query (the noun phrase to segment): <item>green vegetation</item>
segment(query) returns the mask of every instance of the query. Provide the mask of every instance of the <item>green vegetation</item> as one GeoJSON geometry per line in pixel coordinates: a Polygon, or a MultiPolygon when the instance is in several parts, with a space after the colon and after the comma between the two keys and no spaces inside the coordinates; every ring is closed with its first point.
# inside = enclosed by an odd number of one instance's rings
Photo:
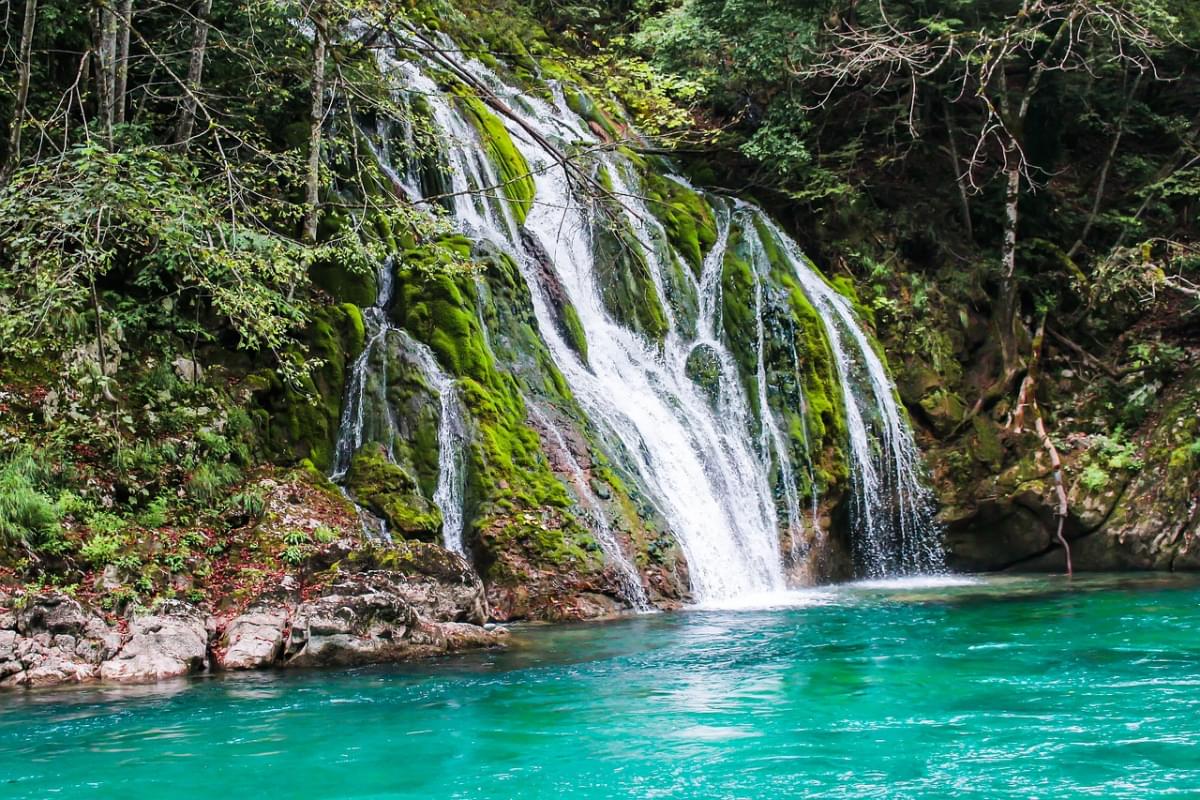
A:
{"type": "MultiPolygon", "coordinates": [[[[533,423],[535,409],[554,408],[582,439],[597,439],[541,340],[524,276],[510,258],[453,233],[436,203],[410,202],[373,154],[390,125],[390,157],[436,196],[452,185],[426,100],[394,96],[376,58],[379,42],[406,39],[421,27],[447,32],[465,52],[550,100],[552,79],[598,141],[634,164],[625,180],[658,221],[646,246],[610,196],[613,176],[572,142],[563,143],[561,168],[598,212],[592,238],[605,310],[652,342],[663,342],[671,316],[685,333],[697,316],[696,280],[718,237],[711,199],[729,191],[756,198],[803,242],[891,353],[907,408],[948,451],[949,474],[964,485],[1015,466],[1032,486],[1043,442],[1028,434],[1036,416],[1066,453],[1070,483],[1099,494],[1134,480],[1146,466],[1168,465],[1170,495],[1190,492],[1200,460],[1192,392],[1200,295],[1196,47],[1200,47],[1200,15],[1186,0],[1056,0],[1052,2],[691,0],[412,2],[213,0],[182,14],[171,3],[138,0],[130,21],[115,6],[37,0],[8,17],[0,97],[0,579],[81,586],[114,608],[169,593],[246,595],[284,568],[298,570],[352,525],[346,502],[328,481],[349,369],[367,345],[363,310],[376,302],[380,264],[394,267],[393,331],[372,355],[393,368],[373,389],[403,418],[386,450],[367,446],[353,458],[346,488],[402,538],[436,540],[442,518],[430,500],[438,477],[437,402],[412,356],[413,339],[430,348],[468,409],[467,539],[486,578],[514,585],[540,571],[587,574],[600,568],[599,552],[533,423]],[[279,509],[293,497],[322,511],[300,527],[279,509]],[[661,176],[678,164],[703,192],[661,176]],[[659,283],[645,246],[662,249],[659,283]]],[[[721,273],[721,326],[757,415],[755,284],[761,278],[769,403],[791,439],[793,462],[813,461],[823,496],[845,485],[845,427],[836,370],[821,323],[766,230],[758,230],[767,263],[754,265],[744,231],[733,230],[721,273]]],[[[522,224],[534,203],[534,179],[505,126],[505,108],[443,54],[433,76],[471,122],[500,181],[477,200],[505,204],[522,224]]],[[[668,565],[674,553],[650,509],[592,442],[591,474],[611,494],[642,560],[668,565]]],[[[547,263],[540,281],[560,333],[586,364],[589,333],[547,263]]],[[[693,351],[688,373],[712,395],[717,373],[709,351],[693,351]]]]}

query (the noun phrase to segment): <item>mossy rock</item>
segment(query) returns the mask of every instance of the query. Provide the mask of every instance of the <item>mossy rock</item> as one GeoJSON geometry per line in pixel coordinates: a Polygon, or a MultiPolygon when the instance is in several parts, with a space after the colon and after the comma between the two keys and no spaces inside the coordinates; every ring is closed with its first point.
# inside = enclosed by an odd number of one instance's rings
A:
{"type": "Polygon", "coordinates": [[[523,224],[533,201],[536,187],[526,160],[514,144],[502,121],[494,114],[476,97],[469,95],[461,95],[460,100],[479,133],[481,141],[502,182],[502,190],[509,201],[518,224],[523,224]]]}
{"type": "Polygon", "coordinates": [[[700,277],[704,259],[717,240],[716,222],[709,206],[697,192],[677,182],[651,171],[644,174],[643,183],[647,206],[663,226],[671,244],[682,256],[696,277],[700,277]]]}
{"type": "Polygon", "coordinates": [[[577,88],[571,88],[563,91],[568,106],[571,110],[591,124],[594,132],[598,132],[611,141],[618,141],[624,138],[619,124],[588,95],[577,88]]]}
{"type": "Polygon", "coordinates": [[[698,386],[710,404],[715,408],[720,394],[720,365],[716,351],[708,344],[698,344],[689,353],[685,366],[685,371],[688,377],[698,386]]]}
{"type": "Polygon", "coordinates": [[[958,426],[967,410],[965,403],[957,394],[940,388],[929,393],[920,400],[920,406],[935,432],[940,436],[945,436],[949,434],[958,426]]]}
{"type": "Polygon", "coordinates": [[[510,546],[517,537],[537,564],[551,566],[592,539],[589,532],[574,523],[568,510],[572,500],[549,466],[538,434],[526,424],[525,388],[515,375],[497,362],[494,347],[510,354],[512,359],[530,366],[529,376],[541,375],[544,382],[538,389],[564,399],[570,394],[536,333],[528,291],[511,260],[497,255],[483,256],[486,292],[476,282],[480,274],[449,273],[424,268],[429,260],[438,258],[436,248],[466,248],[467,242],[451,239],[407,253],[399,260],[393,320],[431,348],[443,369],[455,377],[459,399],[471,415],[472,433],[468,455],[466,510],[471,531],[494,530],[500,519],[508,529],[515,514],[556,515],[555,533],[546,532],[538,525],[516,524],[510,535],[476,538],[481,564],[499,563],[501,554],[488,548],[510,546]],[[504,330],[504,338],[491,343],[481,322],[497,315],[514,324],[495,326],[504,330]],[[482,297],[491,301],[487,307],[478,307],[482,297]]]}
{"type": "Polygon", "coordinates": [[[654,342],[662,342],[668,329],[668,322],[644,251],[636,235],[621,221],[615,231],[607,225],[598,225],[594,233],[596,277],[604,307],[614,318],[654,342]]]}
{"type": "Polygon", "coordinates": [[[421,494],[416,478],[389,460],[382,448],[376,445],[368,445],[355,454],[346,477],[346,486],[359,504],[368,508],[387,522],[390,531],[407,539],[434,541],[439,537],[442,521],[441,512],[421,494]]]}
{"type": "MultiPolygon", "coordinates": [[[[348,303],[316,309],[305,337],[309,357],[319,361],[318,367],[302,377],[299,385],[287,385],[274,370],[262,370],[248,377],[248,382],[254,382],[264,390],[255,394],[268,414],[261,422],[265,425],[263,436],[270,456],[285,463],[293,463],[307,458],[319,470],[326,471],[331,467],[335,440],[339,425],[347,366],[361,353],[364,343],[364,329],[361,313],[356,306],[348,303]]],[[[302,357],[299,352],[284,355],[299,364],[302,357]]]]}
{"type": "MultiPolygon", "coordinates": [[[[756,276],[744,231],[736,224],[730,231],[722,273],[722,326],[756,417],[758,410],[757,362],[758,358],[757,321],[754,314],[756,281],[762,281],[764,326],[764,366],[767,372],[768,404],[788,434],[793,465],[812,461],[820,490],[825,493],[848,478],[845,448],[846,434],[842,393],[837,368],[825,330],[824,322],[805,294],[784,254],[779,250],[770,231],[760,226],[754,231],[763,247],[766,274],[756,276]]],[[[801,470],[797,470],[798,491],[803,495],[814,490],[801,470]]]]}

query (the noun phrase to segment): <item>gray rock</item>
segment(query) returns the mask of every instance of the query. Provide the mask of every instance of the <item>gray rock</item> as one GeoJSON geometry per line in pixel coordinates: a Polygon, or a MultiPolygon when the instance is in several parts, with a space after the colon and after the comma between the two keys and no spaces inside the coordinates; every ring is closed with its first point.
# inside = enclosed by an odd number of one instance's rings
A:
{"type": "Polygon", "coordinates": [[[293,617],[286,664],[290,666],[347,665],[399,660],[409,656],[412,646],[408,635],[421,624],[415,609],[395,591],[396,585],[376,572],[365,575],[350,575],[331,588],[329,594],[299,605],[293,617]]]}
{"type": "Polygon", "coordinates": [[[104,662],[100,668],[101,679],[122,682],[150,682],[203,670],[207,665],[207,649],[208,639],[206,615],[191,605],[178,601],[167,601],[151,612],[135,616],[130,622],[130,635],[115,658],[104,662]]]}
{"type": "Polygon", "coordinates": [[[458,621],[465,617],[475,617],[478,599],[471,582],[441,582],[431,575],[422,579],[389,570],[376,570],[362,573],[345,575],[322,596],[300,604],[293,614],[284,662],[287,666],[348,665],[388,662],[427,656],[459,649],[494,646],[503,643],[505,632],[500,630],[487,631],[481,625],[458,621]]]}
{"type": "Polygon", "coordinates": [[[19,674],[20,679],[17,683],[31,688],[69,683],[80,683],[95,679],[98,669],[96,665],[79,662],[61,650],[52,649],[42,654],[32,663],[26,666],[24,673],[19,674]]]}
{"type": "Polygon", "coordinates": [[[201,365],[196,361],[183,357],[179,357],[172,362],[172,366],[176,374],[180,380],[191,383],[198,383],[203,377],[204,371],[201,365]]]}
{"type": "Polygon", "coordinates": [[[217,656],[219,664],[223,669],[232,670],[254,669],[269,666],[277,660],[283,649],[284,637],[289,617],[288,610],[281,606],[260,606],[251,609],[231,621],[225,631],[225,650],[217,656]]]}
{"type": "Polygon", "coordinates": [[[31,597],[19,608],[15,610],[16,628],[23,636],[35,637],[41,634],[78,636],[84,634],[89,622],[97,616],[73,598],[63,594],[48,593],[31,597]]]}

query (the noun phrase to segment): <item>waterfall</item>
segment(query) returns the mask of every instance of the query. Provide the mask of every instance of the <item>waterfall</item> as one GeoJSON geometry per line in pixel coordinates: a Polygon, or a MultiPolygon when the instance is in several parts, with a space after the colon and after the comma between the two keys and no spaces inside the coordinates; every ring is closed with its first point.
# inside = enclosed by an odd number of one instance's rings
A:
{"type": "MultiPolygon", "coordinates": [[[[394,285],[393,262],[389,258],[377,270],[377,295],[374,305],[363,310],[364,344],[362,351],[349,368],[330,477],[335,482],[343,481],[348,471],[353,456],[365,441],[368,398],[368,385],[372,376],[370,362],[389,332],[395,331],[387,319],[386,308],[390,304],[394,285]]],[[[384,445],[391,456],[393,444],[390,433],[395,429],[391,406],[386,397],[387,376],[386,371],[387,359],[383,358],[383,372],[377,385],[379,395],[373,399],[388,417],[388,435],[384,445]]]]}
{"type": "MultiPolygon", "coordinates": [[[[837,364],[849,434],[856,547],[861,570],[870,576],[938,568],[940,561],[915,444],[882,363],[848,303],[810,266],[797,245],[754,207],[711,199],[718,239],[701,264],[699,276],[672,267],[684,262],[643,200],[637,171],[629,159],[598,141],[552,83],[552,103],[520,92],[475,60],[464,65],[512,111],[499,119],[530,169],[535,201],[521,224],[498,188],[503,185],[478,133],[452,96],[441,91],[419,61],[398,60],[379,50],[380,65],[397,79],[399,98],[420,96],[438,136],[450,191],[438,194],[459,230],[511,256],[528,286],[538,331],[576,401],[606,441],[615,443],[656,509],[666,519],[687,560],[694,599],[708,603],[785,589],[777,485],[795,559],[804,519],[789,440],[772,411],[766,362],[766,309],[771,269],[753,224],[740,225],[753,253],[756,373],[748,377],[758,394],[755,412],[722,328],[722,271],[734,222],[760,221],[775,241],[822,321],[837,364]],[[612,223],[577,187],[545,141],[565,149],[592,149],[592,168],[612,185],[616,223],[627,226],[640,248],[653,290],[643,302],[659,305],[667,330],[655,342],[615,318],[604,303],[596,252],[597,226],[612,223]],[[570,302],[586,338],[586,362],[561,332],[545,271],[554,273],[556,300],[570,302]],[[716,391],[708,395],[688,373],[688,361],[699,351],[716,366],[716,391]],[[672,291],[694,294],[697,312],[691,320],[681,318],[672,291]]],[[[560,431],[530,400],[526,405],[563,456],[569,481],[592,520],[595,536],[631,604],[645,603],[644,589],[560,431]]],[[[464,446],[452,379],[439,371],[431,353],[422,363],[441,399],[443,424],[458,426],[441,437],[439,466],[452,462],[461,481],[461,461],[448,458],[447,450],[464,446]]],[[[355,432],[354,414],[361,416],[365,354],[353,367],[337,463],[362,444],[361,421],[355,432]]],[[[430,196],[410,164],[383,166],[405,192],[430,196]]],[[[819,510],[815,470],[806,427],[803,433],[814,532],[819,510]]],[[[452,504],[454,475],[439,475],[438,505],[452,504]]],[[[794,342],[791,352],[803,417],[806,413],[794,342]]],[[[461,513],[455,541],[447,531],[447,544],[461,546],[461,513]]],[[[386,148],[375,148],[382,161],[390,158],[386,148]]]]}
{"type": "Polygon", "coordinates": [[[756,268],[754,273],[755,285],[756,351],[757,356],[756,371],[756,387],[759,400],[760,434],[760,448],[766,467],[770,467],[770,455],[773,450],[780,475],[778,480],[782,487],[788,514],[788,522],[793,558],[799,555],[798,541],[802,528],[800,504],[788,446],[776,421],[768,399],[768,386],[765,362],[765,332],[763,302],[763,277],[756,268]]]}
{"type": "MultiPolygon", "coordinates": [[[[440,368],[432,351],[389,322],[387,314],[394,288],[394,262],[389,257],[377,270],[378,291],[375,304],[363,310],[364,349],[349,367],[343,404],[329,478],[340,486],[345,480],[355,453],[369,440],[382,444],[389,459],[395,461],[395,440],[398,433],[395,411],[388,396],[389,337],[401,344],[404,353],[414,361],[438,396],[438,480],[432,499],[442,515],[442,537],[444,546],[460,554],[465,552],[462,537],[466,434],[463,418],[452,378],[440,368]],[[374,418],[383,422],[370,422],[374,418]]],[[[386,520],[379,519],[359,508],[364,530],[374,537],[390,539],[386,520]]]]}
{"type": "MultiPolygon", "coordinates": [[[[931,515],[932,499],[921,478],[920,456],[910,428],[881,359],[857,319],[849,301],[828,284],[794,242],[761,212],[748,206],[746,211],[770,233],[821,319],[835,358],[849,435],[853,497],[854,548],[859,568],[871,577],[908,573],[938,571],[944,567],[941,547],[931,515]]],[[[758,257],[765,260],[762,243],[753,223],[744,227],[758,257]]]]}
{"type": "Polygon", "coordinates": [[[442,540],[446,548],[460,554],[466,554],[463,537],[465,478],[465,454],[467,443],[465,424],[453,379],[439,365],[433,352],[424,344],[406,336],[412,354],[439,397],[438,440],[438,479],[432,499],[442,515],[442,540]]]}

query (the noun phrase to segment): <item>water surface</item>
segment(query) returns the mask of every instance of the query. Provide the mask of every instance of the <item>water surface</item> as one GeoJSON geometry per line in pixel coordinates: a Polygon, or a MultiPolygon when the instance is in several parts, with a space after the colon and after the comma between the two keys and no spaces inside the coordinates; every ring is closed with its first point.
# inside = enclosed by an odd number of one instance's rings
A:
{"type": "Polygon", "coordinates": [[[35,691],[0,695],[0,797],[431,798],[941,798],[1200,797],[1200,585],[1175,577],[886,581],[766,598],[763,609],[710,609],[585,625],[517,628],[511,650],[384,669],[259,674],[179,681],[152,687],[35,691]]]}

